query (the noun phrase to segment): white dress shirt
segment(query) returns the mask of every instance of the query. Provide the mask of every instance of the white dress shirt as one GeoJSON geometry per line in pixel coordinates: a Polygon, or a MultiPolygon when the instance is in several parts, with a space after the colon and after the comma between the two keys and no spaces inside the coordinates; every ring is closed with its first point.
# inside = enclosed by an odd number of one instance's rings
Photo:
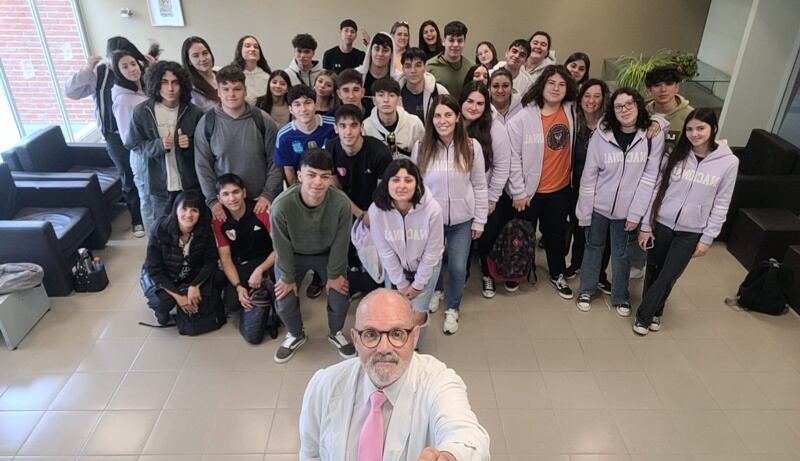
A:
{"type": "MultiPolygon", "coordinates": [[[[459,376],[434,357],[414,353],[406,373],[396,383],[384,389],[388,401],[382,407],[385,429],[383,461],[415,461],[425,447],[430,447],[453,454],[458,461],[489,461],[489,435],[480,425],[469,404],[465,385],[459,376]]],[[[376,389],[364,372],[357,357],[318,371],[311,379],[305,393],[300,416],[300,460],[356,461],[359,435],[369,409],[369,395],[376,389]]]]}

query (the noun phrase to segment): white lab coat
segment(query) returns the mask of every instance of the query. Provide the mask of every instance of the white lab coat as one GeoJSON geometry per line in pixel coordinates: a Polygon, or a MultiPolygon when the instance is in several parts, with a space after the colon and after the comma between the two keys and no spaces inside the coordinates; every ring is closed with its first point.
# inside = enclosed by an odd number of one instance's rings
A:
{"type": "MultiPolygon", "coordinates": [[[[478,422],[469,405],[465,384],[456,373],[434,357],[414,353],[390,419],[385,439],[383,461],[415,461],[424,448],[429,446],[452,453],[458,461],[488,461],[490,457],[488,433],[478,422]]],[[[312,378],[305,392],[300,418],[300,447],[299,460],[304,461],[355,461],[355,453],[348,459],[346,453],[350,431],[360,432],[360,428],[350,427],[357,390],[363,378],[362,366],[357,357],[318,371],[312,378]]]]}

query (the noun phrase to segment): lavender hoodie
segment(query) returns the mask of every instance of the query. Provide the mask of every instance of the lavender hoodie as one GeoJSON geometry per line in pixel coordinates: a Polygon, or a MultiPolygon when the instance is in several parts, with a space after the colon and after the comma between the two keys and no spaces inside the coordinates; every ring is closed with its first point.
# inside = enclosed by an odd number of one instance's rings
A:
{"type": "MultiPolygon", "coordinates": [[[[465,172],[457,169],[454,162],[454,146],[452,142],[446,148],[441,142],[437,142],[437,152],[423,175],[424,185],[441,207],[445,225],[456,225],[472,220],[472,230],[482,231],[487,220],[488,206],[488,195],[484,159],[482,149],[478,141],[469,137],[473,152],[473,163],[471,171],[465,172]]],[[[417,141],[414,145],[411,158],[416,164],[421,143],[417,141]]]]}
{"type": "Polygon", "coordinates": [[[486,173],[486,179],[488,186],[488,202],[497,203],[508,180],[511,162],[511,148],[507,130],[500,114],[493,112],[493,120],[490,132],[492,141],[492,149],[493,155],[491,168],[486,173]]]}
{"type": "MultiPolygon", "coordinates": [[[[507,191],[513,200],[526,199],[531,200],[538,188],[541,177],[544,149],[544,135],[540,109],[535,102],[531,102],[517,113],[507,124],[512,153],[511,166],[507,191]]],[[[566,114],[568,120],[570,132],[570,138],[574,140],[574,116],[571,102],[563,102],[562,107],[566,114]]]]}
{"type": "MultiPolygon", "coordinates": [[[[598,128],[592,136],[587,151],[587,157],[580,183],[579,196],[575,212],[580,226],[586,227],[591,224],[592,213],[596,212],[609,219],[616,220],[626,219],[632,222],[639,222],[641,215],[629,216],[632,201],[646,169],[650,169],[650,174],[657,170],[664,149],[665,131],[668,127],[665,119],[660,117],[654,118],[661,126],[661,131],[648,142],[644,129],[639,129],[626,152],[623,152],[617,142],[611,129],[598,128]]],[[[642,193],[647,194],[647,187],[642,186],[642,193]]],[[[598,127],[604,126],[602,119],[598,127]]]]}
{"type": "MultiPolygon", "coordinates": [[[[719,233],[725,221],[736,179],[739,161],[725,141],[718,141],[718,148],[709,154],[706,158],[699,162],[693,154],[689,155],[685,161],[674,168],[670,175],[670,182],[655,221],[676,231],[689,232],[702,234],[700,242],[710,245],[719,233]]],[[[656,193],[648,194],[645,189],[641,195],[638,189],[632,208],[647,208],[641,230],[647,232],[651,232],[652,206],[656,193]]],[[[669,157],[664,154],[663,162],[669,157]]],[[[660,177],[655,190],[662,179],[660,177]]]]}
{"type": "Polygon", "coordinates": [[[112,110],[117,123],[119,133],[123,143],[127,142],[130,129],[133,110],[136,106],[149,98],[143,93],[139,93],[118,85],[114,85],[111,91],[113,104],[112,105],[112,110]]]}
{"type": "Polygon", "coordinates": [[[434,269],[440,262],[444,246],[442,211],[440,206],[432,197],[430,193],[426,192],[419,203],[404,216],[395,209],[387,211],[379,209],[374,203],[368,209],[370,224],[370,234],[377,250],[381,261],[392,283],[402,290],[409,285],[404,275],[404,270],[416,272],[412,285],[415,290],[422,291],[431,280],[434,269]]]}

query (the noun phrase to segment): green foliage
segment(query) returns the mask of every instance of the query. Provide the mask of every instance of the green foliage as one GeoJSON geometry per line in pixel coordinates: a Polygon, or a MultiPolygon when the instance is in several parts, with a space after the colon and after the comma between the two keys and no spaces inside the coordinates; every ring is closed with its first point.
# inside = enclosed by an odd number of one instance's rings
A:
{"type": "Polygon", "coordinates": [[[637,55],[626,55],[621,57],[616,61],[620,71],[617,76],[617,87],[631,87],[637,89],[640,93],[645,94],[645,87],[644,83],[646,74],[651,70],[656,67],[667,65],[672,65],[676,66],[679,72],[683,74],[684,78],[692,78],[697,75],[697,57],[692,53],[688,53],[666,49],[661,49],[651,56],[646,58],[641,54],[637,55]]]}

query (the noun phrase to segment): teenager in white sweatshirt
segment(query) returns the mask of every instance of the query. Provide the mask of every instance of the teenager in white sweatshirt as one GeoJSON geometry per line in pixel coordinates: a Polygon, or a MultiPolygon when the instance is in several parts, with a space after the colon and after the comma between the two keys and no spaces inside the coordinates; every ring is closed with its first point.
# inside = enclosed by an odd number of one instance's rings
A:
{"type": "Polygon", "coordinates": [[[263,53],[263,49],[257,39],[251,35],[245,35],[238,42],[235,51],[234,59],[233,63],[237,64],[243,71],[245,75],[246,101],[249,105],[254,105],[257,98],[264,95],[267,91],[268,81],[272,71],[263,53]]]}
{"type": "MultiPolygon", "coordinates": [[[[443,209],[445,244],[448,260],[447,308],[443,328],[445,334],[454,334],[458,328],[459,309],[466,277],[467,262],[472,241],[481,237],[487,217],[487,189],[483,153],[480,143],[468,136],[461,116],[459,103],[450,95],[439,95],[434,101],[426,122],[425,137],[413,147],[412,158],[419,166],[426,186],[443,209]]],[[[438,298],[431,302],[438,304],[438,298]]]]}
{"type": "Polygon", "coordinates": [[[379,139],[388,146],[394,158],[398,158],[402,156],[408,157],[414,144],[423,138],[425,129],[419,118],[405,111],[400,102],[401,89],[397,81],[389,77],[384,77],[375,81],[373,85],[375,106],[370,115],[364,122],[364,131],[366,135],[379,139]]]}

